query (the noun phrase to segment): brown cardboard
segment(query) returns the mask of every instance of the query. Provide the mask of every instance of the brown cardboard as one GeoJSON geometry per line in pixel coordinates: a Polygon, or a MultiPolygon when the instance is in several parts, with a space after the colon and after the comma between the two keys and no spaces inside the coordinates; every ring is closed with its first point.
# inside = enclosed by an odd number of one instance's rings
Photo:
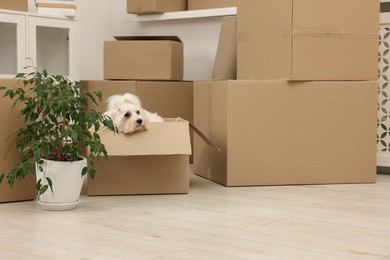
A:
{"type": "Polygon", "coordinates": [[[377,81],[329,81],[295,82],[280,80],[265,80],[263,81],[229,81],[195,82],[194,91],[194,124],[203,130],[208,129],[211,141],[224,151],[219,153],[212,149],[206,149],[195,137],[194,144],[194,173],[227,186],[308,184],[355,183],[370,183],[376,181],[376,129],[377,107],[377,81]]]}
{"type": "MultiPolygon", "coordinates": [[[[90,91],[101,91],[103,95],[103,101],[106,101],[109,96],[118,94],[131,93],[140,97],[143,108],[151,112],[155,112],[162,116],[162,117],[171,118],[181,117],[193,123],[193,82],[189,81],[119,81],[97,80],[91,80],[87,81],[81,81],[82,86],[90,91]]],[[[92,108],[100,112],[105,112],[107,103],[103,102],[98,107],[90,102],[89,106],[92,108]]]]}
{"type": "MultiPolygon", "coordinates": [[[[23,120],[19,119],[18,116],[20,109],[17,107],[12,109],[13,102],[7,96],[5,99],[1,93],[1,100],[0,105],[2,113],[0,115],[0,174],[5,173],[17,166],[20,156],[15,146],[15,132],[23,126],[23,120]]],[[[0,202],[8,202],[28,200],[34,200],[36,196],[35,191],[35,176],[30,175],[22,180],[17,180],[12,189],[9,186],[5,177],[0,185],[0,202]]],[[[9,79],[0,79],[0,86],[5,86],[9,87],[17,85],[17,80],[9,79]]]]}
{"type": "Polygon", "coordinates": [[[237,6],[237,0],[188,0],[188,10],[208,9],[218,8],[235,7],[237,6]]]}
{"type": "Polygon", "coordinates": [[[222,18],[222,22],[217,50],[214,64],[212,76],[212,80],[233,80],[237,79],[237,20],[236,16],[227,16],[222,18]]]}
{"type": "Polygon", "coordinates": [[[187,6],[186,0],[127,0],[127,13],[142,14],[159,13],[170,12],[181,11],[185,11],[187,6]]]}
{"type": "Polygon", "coordinates": [[[377,80],[377,74],[379,10],[379,1],[356,0],[352,2],[345,0],[320,0],[316,1],[304,0],[285,0],[281,1],[267,0],[263,1],[253,0],[239,1],[237,15],[238,19],[237,26],[238,34],[237,53],[238,79],[279,79],[302,80],[377,80]]]}
{"type": "MultiPolygon", "coordinates": [[[[109,96],[117,94],[131,93],[140,97],[143,108],[153,113],[155,112],[166,118],[173,118],[180,117],[185,119],[192,123],[193,121],[193,82],[189,81],[118,81],[95,80],[91,81],[83,81],[81,82],[84,87],[91,91],[99,90],[102,91],[104,102],[109,96]]],[[[91,103],[88,105],[92,108],[100,112],[105,112],[107,103],[103,102],[99,107],[91,103]]],[[[190,155],[190,162],[194,161],[190,155]]]]}
{"type": "Polygon", "coordinates": [[[183,44],[177,36],[140,36],[138,37],[116,37],[117,41],[104,41],[104,79],[117,80],[183,80],[183,44]]]}
{"type": "Polygon", "coordinates": [[[6,9],[18,11],[22,11],[27,12],[29,9],[29,5],[28,0],[0,0],[0,9],[6,9]]]}
{"type": "MultiPolygon", "coordinates": [[[[211,140],[210,117],[210,81],[195,81],[194,84],[194,123],[200,131],[201,131],[211,140]]],[[[210,179],[209,162],[209,147],[199,136],[195,135],[193,137],[193,171],[197,174],[203,177],[210,179]]]]}
{"type": "Polygon", "coordinates": [[[105,132],[101,133],[101,141],[105,144],[108,154],[107,160],[102,159],[96,163],[97,174],[95,179],[88,179],[88,195],[119,195],[142,194],[155,194],[188,193],[189,181],[189,156],[191,153],[191,148],[188,122],[177,122],[173,120],[166,120],[165,122],[159,123],[151,123],[147,131],[129,135],[120,134],[116,135],[110,132],[105,132]]]}

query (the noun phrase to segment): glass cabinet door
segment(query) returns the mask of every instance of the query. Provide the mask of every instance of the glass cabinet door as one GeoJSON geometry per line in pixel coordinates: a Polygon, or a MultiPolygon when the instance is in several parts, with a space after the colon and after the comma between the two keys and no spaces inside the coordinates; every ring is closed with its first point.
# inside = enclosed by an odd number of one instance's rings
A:
{"type": "Polygon", "coordinates": [[[49,74],[59,74],[67,76],[73,80],[78,80],[77,44],[76,21],[63,19],[35,17],[31,16],[29,18],[29,52],[34,63],[38,70],[46,69],[49,74]]]}
{"type": "Polygon", "coordinates": [[[7,77],[14,77],[17,73],[22,71],[25,63],[26,53],[25,37],[26,33],[25,17],[24,15],[0,13],[0,33],[1,37],[0,44],[0,77],[4,78],[7,77]]]}

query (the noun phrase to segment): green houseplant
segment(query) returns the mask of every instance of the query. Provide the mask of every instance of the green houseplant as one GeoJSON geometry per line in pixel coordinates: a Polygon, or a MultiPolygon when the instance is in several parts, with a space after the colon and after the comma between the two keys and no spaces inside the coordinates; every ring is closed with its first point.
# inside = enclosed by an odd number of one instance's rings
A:
{"type": "MultiPolygon", "coordinates": [[[[17,166],[7,173],[0,173],[0,183],[5,179],[12,188],[16,179],[22,179],[29,174],[37,174],[36,192],[40,199],[47,194],[54,196],[60,189],[61,183],[56,183],[57,177],[51,177],[48,173],[51,161],[56,162],[71,163],[79,161],[84,161],[77,175],[83,177],[88,173],[93,179],[95,175],[94,162],[102,156],[108,156],[105,147],[101,142],[98,130],[105,128],[117,132],[116,127],[108,116],[93,110],[88,110],[87,103],[91,101],[96,104],[101,101],[102,95],[100,91],[89,92],[83,89],[79,81],[70,81],[67,77],[60,75],[49,75],[44,69],[41,73],[34,67],[25,67],[32,72],[20,73],[16,74],[19,84],[14,88],[7,88],[1,85],[0,90],[4,92],[4,96],[13,100],[13,107],[20,106],[20,115],[24,120],[26,126],[16,132],[16,149],[21,152],[21,158],[17,166]],[[81,155],[87,156],[90,164],[86,164],[87,159],[81,155]]],[[[67,203],[61,200],[58,202],[47,202],[48,204],[67,203]]],[[[80,197],[81,187],[79,183],[77,189],[80,197]]],[[[79,201],[69,201],[72,205],[79,201]]],[[[67,164],[67,168],[74,164],[67,164]]],[[[73,188],[64,188],[68,190],[73,188]]]]}

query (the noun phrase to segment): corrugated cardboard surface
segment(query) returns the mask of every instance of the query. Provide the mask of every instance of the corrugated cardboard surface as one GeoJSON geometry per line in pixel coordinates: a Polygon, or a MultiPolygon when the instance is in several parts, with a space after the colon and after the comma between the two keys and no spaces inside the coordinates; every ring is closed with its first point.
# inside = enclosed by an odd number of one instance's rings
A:
{"type": "Polygon", "coordinates": [[[101,133],[101,139],[107,148],[108,156],[107,160],[103,159],[96,163],[97,174],[95,179],[88,179],[88,195],[113,195],[138,194],[187,193],[189,184],[189,156],[191,153],[191,148],[188,122],[175,122],[167,121],[162,123],[151,123],[149,130],[142,132],[129,135],[114,135],[110,132],[101,133]]]}
{"type": "Polygon", "coordinates": [[[212,79],[215,80],[235,80],[237,77],[237,20],[236,16],[226,16],[228,17],[223,17],[222,22],[219,39],[214,66],[213,68],[212,79]]]}
{"type": "MultiPolygon", "coordinates": [[[[195,172],[200,175],[227,186],[275,185],[298,184],[363,183],[376,182],[376,128],[377,106],[377,81],[353,81],[291,82],[279,80],[263,81],[226,81],[212,82],[209,90],[211,111],[209,125],[211,140],[224,151],[221,153],[209,148],[209,163],[204,159],[199,166],[195,159],[201,156],[198,150],[194,150],[194,169],[204,170],[210,167],[209,173],[195,172]]],[[[207,95],[207,90],[202,90],[203,94],[195,95],[195,98],[207,95]]],[[[199,101],[203,105],[203,100],[194,99],[196,105],[199,101]]],[[[198,124],[198,115],[195,115],[195,124],[198,124]]],[[[204,111],[202,116],[208,116],[204,111]]]]}
{"type": "Polygon", "coordinates": [[[188,0],[188,10],[208,9],[218,8],[233,7],[237,6],[237,0],[188,0]]]}
{"type": "Polygon", "coordinates": [[[279,79],[306,80],[376,80],[377,76],[378,29],[379,23],[379,1],[356,0],[352,3],[346,0],[336,1],[323,0],[315,1],[302,0],[266,1],[247,0],[239,2],[238,11],[238,34],[237,52],[238,79],[279,79]]]}
{"type": "Polygon", "coordinates": [[[155,13],[159,13],[179,11],[185,11],[187,6],[186,0],[127,0],[127,12],[129,13],[142,14],[155,13]]]}
{"type": "MultiPolygon", "coordinates": [[[[16,149],[15,144],[15,138],[14,133],[23,126],[23,120],[17,118],[20,110],[16,108],[12,110],[12,101],[3,97],[3,93],[1,93],[0,104],[1,109],[0,120],[0,174],[5,173],[15,167],[19,161],[20,155],[16,149]]],[[[29,200],[35,199],[35,176],[30,175],[23,180],[16,182],[12,190],[6,181],[5,177],[0,186],[0,202],[7,202],[29,200]]],[[[0,79],[0,86],[16,86],[17,80],[0,79]]]]}
{"type": "Polygon", "coordinates": [[[143,40],[139,37],[113,41],[104,41],[104,79],[127,80],[183,80],[183,43],[179,41],[165,38],[160,39],[145,37],[143,40]]]}

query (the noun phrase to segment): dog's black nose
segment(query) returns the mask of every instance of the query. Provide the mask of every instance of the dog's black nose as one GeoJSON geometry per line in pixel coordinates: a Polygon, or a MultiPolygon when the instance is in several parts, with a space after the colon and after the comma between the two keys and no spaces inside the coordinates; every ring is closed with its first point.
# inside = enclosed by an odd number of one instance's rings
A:
{"type": "Polygon", "coordinates": [[[141,125],[143,121],[142,119],[137,119],[136,122],[138,125],[141,125]]]}

